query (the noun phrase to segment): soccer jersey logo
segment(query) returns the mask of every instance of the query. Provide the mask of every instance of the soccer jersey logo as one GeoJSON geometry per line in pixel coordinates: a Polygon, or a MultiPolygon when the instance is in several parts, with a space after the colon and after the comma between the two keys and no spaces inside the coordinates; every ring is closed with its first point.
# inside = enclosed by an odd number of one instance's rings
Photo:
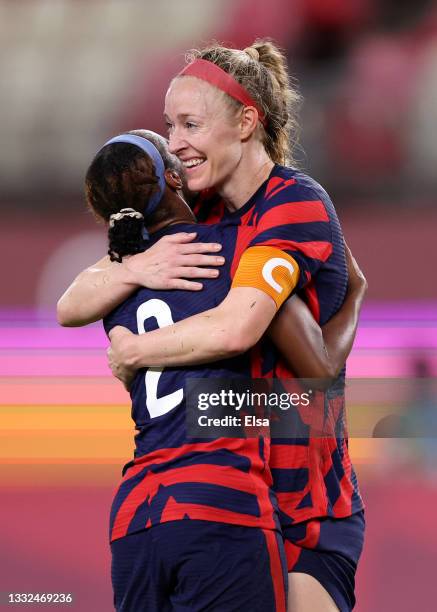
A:
{"type": "Polygon", "coordinates": [[[265,281],[275,290],[280,294],[284,288],[274,279],[272,274],[274,269],[280,266],[282,266],[288,269],[290,273],[290,276],[292,276],[295,270],[295,269],[291,262],[279,257],[277,257],[269,260],[265,263],[262,269],[262,275],[265,281]]]}
{"type": "Polygon", "coordinates": [[[299,267],[295,259],[286,252],[275,247],[267,246],[254,246],[249,248],[243,253],[233,280],[232,287],[252,287],[260,290],[268,294],[275,302],[278,309],[289,296],[295,287],[297,283],[299,275],[299,267]]]}

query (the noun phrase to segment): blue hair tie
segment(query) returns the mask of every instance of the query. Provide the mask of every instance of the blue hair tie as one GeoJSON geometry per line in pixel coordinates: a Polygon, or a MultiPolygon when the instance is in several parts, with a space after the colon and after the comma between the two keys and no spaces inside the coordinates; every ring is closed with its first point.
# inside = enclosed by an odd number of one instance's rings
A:
{"type": "MultiPolygon", "coordinates": [[[[159,204],[164,194],[165,188],[165,180],[164,176],[165,168],[162,157],[157,148],[147,139],[133,134],[124,134],[115,137],[106,142],[102,148],[110,144],[119,143],[131,144],[140,148],[151,158],[154,163],[155,171],[158,178],[159,191],[153,194],[152,195],[146,205],[144,212],[144,217],[154,212],[159,204]]],[[[145,227],[143,230],[143,238],[148,241],[149,235],[145,227]]]]}

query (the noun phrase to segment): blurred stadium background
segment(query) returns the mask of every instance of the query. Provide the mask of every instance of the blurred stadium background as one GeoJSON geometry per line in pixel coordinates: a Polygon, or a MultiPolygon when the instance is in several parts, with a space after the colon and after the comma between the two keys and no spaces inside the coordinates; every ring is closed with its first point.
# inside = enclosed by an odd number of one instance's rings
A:
{"type": "Polygon", "coordinates": [[[74,275],[105,253],[105,233],[85,210],[82,193],[83,175],[94,153],[107,138],[124,130],[143,127],[163,132],[162,105],[167,83],[183,63],[183,51],[215,38],[244,48],[256,37],[270,36],[284,48],[304,96],[299,164],[323,184],[335,201],[347,240],[369,280],[369,292],[357,340],[348,365],[349,376],[361,380],[361,391],[350,384],[351,449],[367,505],[367,543],[358,575],[358,612],[436,610],[434,569],[437,558],[437,531],[434,527],[437,492],[436,397],[432,380],[437,374],[437,292],[436,287],[437,189],[437,3],[429,0],[163,0],[0,0],[1,139],[0,156],[1,247],[3,267],[0,348],[1,406],[1,485],[6,500],[0,505],[2,551],[0,592],[74,592],[77,611],[111,610],[106,517],[122,464],[132,455],[132,430],[125,392],[110,378],[104,355],[105,339],[98,325],[81,331],[59,329],[54,319],[54,304],[74,275]]]}

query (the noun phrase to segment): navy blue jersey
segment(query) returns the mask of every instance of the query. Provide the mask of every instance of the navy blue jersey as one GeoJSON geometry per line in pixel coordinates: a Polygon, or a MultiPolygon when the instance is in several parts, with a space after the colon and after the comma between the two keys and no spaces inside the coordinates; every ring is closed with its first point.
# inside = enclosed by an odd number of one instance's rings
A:
{"type": "MultiPolygon", "coordinates": [[[[236,244],[231,270],[233,276],[243,253],[248,249],[257,246],[272,246],[292,256],[299,266],[299,279],[295,290],[308,305],[316,321],[322,326],[337,312],[344,300],[348,281],[343,238],[336,211],[326,191],[312,178],[297,170],[275,165],[269,177],[243,207],[231,213],[226,209],[222,200],[216,196],[201,199],[195,211],[204,222],[219,223],[223,230],[233,232],[237,227],[236,244]]],[[[328,422],[332,435],[320,438],[320,423],[311,423],[303,413],[299,415],[303,427],[307,426],[308,438],[272,440],[270,463],[280,510],[281,526],[285,526],[319,516],[344,517],[361,510],[363,506],[354,471],[349,457],[344,402],[344,370],[326,395],[325,406],[321,408],[325,422],[321,425],[326,431],[328,422]]],[[[293,378],[293,374],[267,338],[251,350],[251,377],[293,378]]]]}
{"type": "MultiPolygon", "coordinates": [[[[138,371],[131,387],[132,415],[137,430],[134,460],[125,466],[123,480],[116,494],[111,511],[111,540],[165,521],[187,518],[207,520],[273,529],[277,526],[270,490],[271,476],[268,468],[269,444],[263,438],[239,439],[222,438],[214,441],[194,442],[187,437],[185,418],[185,385],[189,378],[250,376],[250,355],[246,354],[239,357],[210,364],[185,368],[147,368],[138,371]]],[[[222,253],[226,260],[218,279],[203,280],[204,288],[199,292],[175,290],[158,291],[141,288],[105,318],[104,325],[107,333],[116,325],[124,326],[134,333],[144,333],[168,325],[217,306],[223,301],[230,288],[230,269],[235,247],[235,231],[228,232],[214,226],[177,224],[165,229],[165,234],[196,231],[198,241],[222,243],[222,253]]],[[[159,240],[164,231],[153,235],[153,241],[159,240]]]]}

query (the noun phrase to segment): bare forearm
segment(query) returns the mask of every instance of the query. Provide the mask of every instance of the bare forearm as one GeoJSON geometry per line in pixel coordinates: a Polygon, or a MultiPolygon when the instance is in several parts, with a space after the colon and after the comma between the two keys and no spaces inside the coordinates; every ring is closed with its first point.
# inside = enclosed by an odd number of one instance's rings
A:
{"type": "Polygon", "coordinates": [[[80,273],[59,300],[57,306],[58,322],[64,326],[82,326],[98,320],[104,317],[114,308],[126,299],[139,286],[134,281],[132,275],[124,265],[116,262],[112,262],[106,257],[80,273]]]}
{"type": "Polygon", "coordinates": [[[269,332],[270,337],[285,359],[292,370],[298,377],[320,379],[320,385],[327,384],[339,374],[351,350],[355,336],[360,310],[365,293],[365,285],[349,289],[344,303],[336,315],[326,324],[321,329],[312,316],[308,308],[301,299],[296,296],[286,302],[270,327],[269,332]]]}
{"type": "Polygon", "coordinates": [[[147,287],[151,289],[161,289],[202,290],[202,284],[195,279],[208,278],[215,278],[219,273],[215,266],[223,266],[224,260],[222,256],[208,254],[216,253],[221,249],[221,245],[216,243],[202,243],[192,242],[197,234],[181,232],[163,237],[144,252],[124,258],[122,263],[112,262],[106,257],[82,272],[59,300],[57,312],[59,324],[67,326],[78,326],[87,324],[102,318],[123,301],[138,287],[147,287]]]}
{"type": "Polygon", "coordinates": [[[246,351],[259,340],[275,314],[276,308],[273,300],[260,291],[238,288],[233,290],[219,307],[204,312],[160,329],[137,336],[129,335],[117,349],[112,341],[115,351],[120,350],[120,360],[130,368],[182,366],[212,362],[237,355],[246,351]],[[236,293],[238,301],[235,301],[236,293]]]}
{"type": "Polygon", "coordinates": [[[345,301],[341,308],[333,318],[321,329],[315,321],[308,308],[298,296],[289,299],[282,307],[269,329],[270,336],[294,373],[303,378],[310,378],[319,379],[321,388],[338,375],[346,360],[352,348],[358,323],[359,315],[364,297],[367,290],[367,282],[357,263],[345,244],[349,278],[349,286],[345,301]]]}
{"type": "Polygon", "coordinates": [[[136,337],[130,362],[136,369],[148,366],[181,366],[212,362],[238,354],[239,350],[228,343],[228,337],[223,325],[217,320],[212,324],[210,314],[206,312],[190,320],[188,325],[185,321],[136,337]]]}
{"type": "Polygon", "coordinates": [[[294,374],[301,378],[330,379],[333,375],[329,357],[326,350],[321,329],[315,321],[307,306],[297,295],[285,303],[269,328],[269,335],[272,340],[294,374]]]}
{"type": "Polygon", "coordinates": [[[344,365],[347,358],[351,351],[354,341],[358,324],[359,315],[366,290],[360,289],[349,290],[342,308],[322,328],[323,337],[326,348],[334,375],[338,375],[344,365]]]}

